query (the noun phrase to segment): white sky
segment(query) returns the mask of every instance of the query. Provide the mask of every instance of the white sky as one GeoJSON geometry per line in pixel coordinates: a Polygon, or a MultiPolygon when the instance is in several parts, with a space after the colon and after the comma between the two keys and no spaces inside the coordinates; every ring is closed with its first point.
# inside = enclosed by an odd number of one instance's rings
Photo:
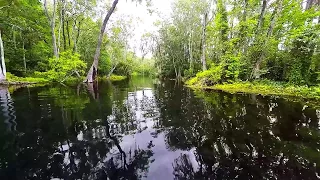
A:
{"type": "MultiPolygon", "coordinates": [[[[122,16],[129,16],[135,19],[133,23],[134,31],[132,32],[133,36],[129,41],[129,46],[132,51],[135,46],[137,55],[141,57],[141,52],[139,51],[140,41],[141,36],[145,33],[149,32],[153,32],[157,31],[157,27],[153,23],[162,18],[159,17],[169,17],[171,10],[171,5],[174,0],[152,0],[152,6],[147,8],[145,0],[141,3],[132,2],[132,0],[119,0],[116,10],[109,20],[115,20],[122,16]],[[154,13],[150,14],[148,8],[154,10],[154,13]]],[[[147,56],[151,56],[149,53],[147,56]]]]}

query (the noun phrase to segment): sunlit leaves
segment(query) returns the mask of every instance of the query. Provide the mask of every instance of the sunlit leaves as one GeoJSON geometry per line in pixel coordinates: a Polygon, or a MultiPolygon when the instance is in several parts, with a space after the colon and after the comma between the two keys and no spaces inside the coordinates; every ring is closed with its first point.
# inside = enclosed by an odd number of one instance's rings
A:
{"type": "Polygon", "coordinates": [[[43,76],[51,80],[56,81],[61,81],[68,77],[69,76],[75,73],[79,73],[80,75],[85,73],[86,63],[81,60],[80,59],[80,55],[76,53],[74,54],[73,55],[71,51],[61,52],[59,58],[50,58],[48,61],[48,68],[46,72],[37,72],[36,74],[39,76],[43,76]]]}

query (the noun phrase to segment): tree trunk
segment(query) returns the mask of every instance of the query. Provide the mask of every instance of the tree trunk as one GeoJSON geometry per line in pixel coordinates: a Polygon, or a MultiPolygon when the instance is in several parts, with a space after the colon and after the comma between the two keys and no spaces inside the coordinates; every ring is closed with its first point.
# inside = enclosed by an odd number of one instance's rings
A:
{"type": "Polygon", "coordinates": [[[25,76],[27,71],[26,61],[25,52],[26,54],[25,48],[24,39],[22,39],[23,48],[22,46],[23,50],[23,58],[24,68],[25,76]]]}
{"type": "MultiPolygon", "coordinates": [[[[265,44],[267,44],[269,39],[271,36],[275,25],[276,17],[279,12],[278,12],[282,5],[282,0],[277,0],[277,5],[274,10],[271,16],[270,23],[268,30],[266,39],[265,44]]],[[[260,72],[259,74],[261,64],[263,60],[264,59],[266,54],[265,50],[265,46],[263,49],[262,47],[262,51],[256,63],[255,64],[255,68],[254,66],[253,72],[252,74],[253,78],[258,79],[260,78],[260,72]]]]}
{"type": "Polygon", "coordinates": [[[207,70],[206,63],[206,58],[205,60],[206,52],[206,33],[207,17],[207,13],[205,13],[204,16],[203,28],[202,37],[202,57],[201,55],[202,69],[203,71],[207,70]]]}
{"type": "Polygon", "coordinates": [[[311,8],[313,4],[314,0],[307,0],[306,6],[305,10],[307,10],[311,8]]]}
{"type": "Polygon", "coordinates": [[[276,17],[279,12],[279,10],[282,6],[282,0],[278,0],[277,3],[277,5],[274,10],[271,16],[271,22],[269,26],[267,34],[267,38],[269,38],[272,34],[275,24],[276,20],[276,17]]]}
{"type": "Polygon", "coordinates": [[[177,79],[180,80],[181,80],[181,70],[179,66],[178,70],[178,74],[177,79]]]}
{"type": "Polygon", "coordinates": [[[78,22],[77,33],[76,38],[75,38],[73,51],[74,53],[77,52],[77,45],[80,33],[81,23],[81,21],[78,22]]]}
{"type": "MultiPolygon", "coordinates": [[[[320,11],[320,0],[318,0],[317,6],[318,6],[317,10],[320,11]]],[[[320,24],[320,14],[318,17],[318,24],[320,24]]]]}
{"type": "Polygon", "coordinates": [[[59,54],[61,46],[61,35],[62,21],[62,11],[63,7],[60,11],[60,19],[58,33],[58,37],[57,48],[58,54],[59,54]]]}
{"type": "Polygon", "coordinates": [[[110,77],[113,72],[118,64],[118,62],[109,72],[107,76],[108,77],[110,77]]]}
{"type": "Polygon", "coordinates": [[[178,73],[176,67],[174,57],[173,60],[173,64],[175,72],[176,79],[178,77],[178,73]]]}
{"type": "Polygon", "coordinates": [[[85,78],[84,82],[91,83],[96,79],[98,66],[99,59],[101,46],[106,25],[110,17],[114,11],[117,4],[119,0],[114,0],[114,1],[111,8],[109,10],[103,22],[98,39],[98,41],[94,57],[93,63],[88,72],[87,75],[86,80],[85,78]]]}
{"type": "Polygon", "coordinates": [[[189,54],[190,62],[189,69],[191,69],[193,73],[193,71],[194,67],[193,62],[192,46],[192,31],[190,32],[189,43],[189,54]]]}
{"type": "Polygon", "coordinates": [[[193,70],[192,65],[193,62],[192,62],[191,47],[191,38],[189,37],[188,47],[188,51],[189,65],[189,69],[192,70],[193,70]]]}
{"type": "Polygon", "coordinates": [[[57,48],[55,32],[55,18],[56,4],[56,0],[53,0],[53,12],[52,17],[51,19],[48,12],[46,0],[44,0],[44,7],[45,13],[48,19],[49,25],[50,23],[51,31],[52,40],[54,56],[58,58],[59,56],[57,48]]]}
{"type": "MultiPolygon", "coordinates": [[[[260,14],[259,17],[258,23],[256,29],[256,37],[260,35],[261,35],[261,30],[263,26],[264,21],[264,17],[267,4],[267,0],[263,0],[263,1],[260,14]]],[[[259,79],[260,77],[260,65],[263,59],[264,55],[264,52],[263,49],[258,59],[254,64],[254,66],[251,75],[251,80],[252,78],[259,79]]]]}
{"type": "Polygon", "coordinates": [[[258,22],[256,31],[259,32],[263,25],[264,21],[264,17],[267,4],[267,0],[263,0],[263,1],[261,9],[261,13],[260,13],[258,22]]]}
{"type": "Polygon", "coordinates": [[[244,3],[245,1],[244,9],[241,20],[243,22],[241,23],[240,24],[239,36],[240,36],[238,43],[237,41],[237,47],[236,49],[244,54],[245,54],[246,50],[247,42],[247,34],[248,34],[246,21],[247,21],[248,2],[250,0],[245,0],[244,3]]]}
{"type": "Polygon", "coordinates": [[[1,28],[0,30],[0,59],[1,63],[0,66],[1,64],[0,71],[1,69],[0,76],[0,81],[5,81],[6,79],[6,69],[4,55],[4,49],[1,33],[1,28]]]}
{"type": "Polygon", "coordinates": [[[65,2],[66,1],[62,0],[63,4],[63,6],[61,12],[62,10],[61,14],[62,18],[61,16],[62,24],[62,28],[63,42],[64,51],[66,51],[67,47],[66,49],[66,42],[65,27],[65,2]]]}
{"type": "Polygon", "coordinates": [[[67,30],[68,42],[68,48],[72,47],[71,46],[70,36],[69,27],[69,20],[67,20],[67,28],[66,26],[67,30]]]}

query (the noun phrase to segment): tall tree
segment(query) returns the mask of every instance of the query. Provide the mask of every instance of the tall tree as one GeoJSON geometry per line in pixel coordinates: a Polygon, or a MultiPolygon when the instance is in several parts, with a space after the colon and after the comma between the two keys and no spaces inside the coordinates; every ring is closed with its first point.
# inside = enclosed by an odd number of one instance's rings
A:
{"type": "Polygon", "coordinates": [[[1,33],[1,27],[0,29],[0,60],[1,62],[0,67],[1,65],[0,71],[1,69],[0,76],[0,81],[2,81],[6,80],[6,69],[4,55],[4,49],[1,33]]]}
{"type": "Polygon", "coordinates": [[[206,32],[207,20],[207,16],[208,16],[207,12],[205,12],[203,20],[203,26],[202,41],[202,57],[201,55],[202,69],[203,71],[207,70],[206,63],[206,32]]]}
{"type": "MultiPolygon", "coordinates": [[[[258,21],[256,29],[256,41],[259,43],[261,43],[259,38],[261,37],[263,26],[264,21],[265,17],[265,13],[267,6],[267,0],[263,0],[261,10],[258,21]]],[[[260,77],[260,70],[262,61],[264,57],[264,53],[262,48],[262,52],[260,53],[260,57],[256,61],[253,68],[252,72],[252,76],[251,78],[259,79],[260,77]]],[[[273,11],[276,12],[276,11],[277,10],[273,11]]]]}
{"type": "Polygon", "coordinates": [[[84,82],[91,83],[96,79],[98,67],[99,60],[101,47],[102,41],[104,34],[106,26],[110,17],[114,11],[119,0],[114,0],[114,1],[111,7],[108,11],[107,15],[105,17],[102,25],[100,30],[100,34],[99,35],[97,44],[95,53],[93,62],[87,74],[87,76],[84,82]]]}
{"type": "Polygon", "coordinates": [[[48,10],[47,4],[47,0],[44,0],[44,5],[43,3],[44,10],[48,20],[51,30],[52,42],[54,55],[57,59],[59,57],[57,45],[56,41],[55,28],[55,20],[56,16],[55,18],[56,4],[56,0],[53,0],[53,8],[52,17],[50,17],[48,10]]]}

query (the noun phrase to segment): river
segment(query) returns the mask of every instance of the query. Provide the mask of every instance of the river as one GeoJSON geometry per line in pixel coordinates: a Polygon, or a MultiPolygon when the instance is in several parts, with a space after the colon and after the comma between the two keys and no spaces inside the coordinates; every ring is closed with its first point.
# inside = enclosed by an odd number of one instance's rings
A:
{"type": "Polygon", "coordinates": [[[215,91],[194,91],[174,81],[163,82],[146,78],[137,77],[121,82],[102,82],[93,87],[82,84],[72,87],[57,85],[18,89],[12,93],[3,87],[0,93],[1,114],[0,120],[0,179],[140,179],[168,180],[174,179],[320,179],[320,109],[309,107],[304,104],[276,97],[245,94],[232,94],[215,91]]]}

